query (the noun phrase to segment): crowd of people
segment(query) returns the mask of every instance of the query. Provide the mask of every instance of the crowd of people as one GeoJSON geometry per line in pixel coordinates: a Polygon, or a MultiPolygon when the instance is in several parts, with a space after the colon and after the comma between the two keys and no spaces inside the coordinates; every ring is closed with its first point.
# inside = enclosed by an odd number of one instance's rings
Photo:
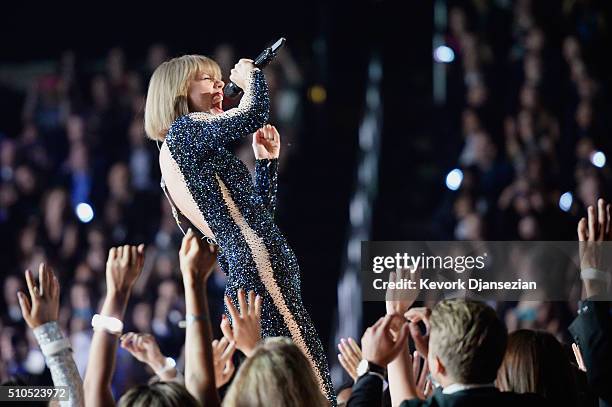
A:
{"type": "MultiPolygon", "coordinates": [[[[597,197],[607,197],[612,178],[604,159],[610,150],[608,114],[610,103],[606,66],[607,60],[599,51],[609,36],[604,23],[603,4],[594,1],[541,2],[522,0],[514,2],[449,2],[446,42],[454,51],[456,60],[448,68],[448,103],[445,108],[457,122],[449,134],[462,141],[462,148],[454,166],[461,171],[462,179],[447,196],[436,215],[434,225],[436,236],[441,240],[544,241],[571,240],[575,232],[575,224],[597,197]]],[[[538,303],[523,301],[516,305],[502,304],[499,310],[510,329],[529,328],[547,330],[563,341],[570,339],[566,329],[577,309],[575,296],[565,303],[538,303]]]]}
{"type": "MultiPolygon", "coordinates": [[[[144,87],[153,70],[169,56],[167,48],[158,44],[151,47],[144,67],[130,70],[122,49],[111,49],[102,72],[83,72],[73,52],[62,54],[55,73],[34,79],[23,106],[23,131],[16,137],[0,138],[0,221],[3,247],[2,304],[0,319],[0,381],[7,385],[67,385],[69,400],[62,405],[167,405],[265,405],[326,406],[306,357],[287,338],[260,338],[260,299],[251,292],[240,292],[238,305],[223,296],[225,277],[215,264],[215,249],[177,228],[168,202],[160,190],[157,146],[146,139],[143,124],[144,87]],[[224,301],[231,315],[231,325],[223,312],[224,301]],[[124,243],[145,242],[137,247],[124,243]]],[[[564,24],[554,31],[542,18],[534,1],[520,0],[499,9],[470,1],[470,6],[450,5],[447,43],[458,57],[449,72],[450,106],[458,111],[463,148],[457,161],[464,178],[436,219],[441,238],[448,240],[574,240],[577,223],[579,241],[611,241],[609,205],[597,198],[606,198],[610,176],[597,153],[608,151],[605,83],[594,48],[603,31],[595,1],[565,1],[558,13],[564,24]],[[498,19],[510,21],[510,38],[494,35],[498,19]]],[[[598,301],[607,289],[604,276],[592,273],[583,277],[584,301],[498,303],[494,309],[484,303],[449,299],[423,308],[408,301],[387,301],[387,313],[359,338],[341,339],[338,358],[351,380],[337,389],[338,403],[351,406],[410,405],[538,405],[589,406],[612,404],[611,316],[608,302],[598,301]]],[[[271,92],[272,118],[292,154],[299,146],[301,73],[287,52],[265,74],[271,92]]],[[[223,45],[213,53],[225,74],[235,60],[231,46],[223,45]]],[[[252,170],[254,162],[248,141],[236,147],[237,154],[252,170]]],[[[606,270],[610,264],[581,264],[581,269],[606,270]]]]}
{"type": "MultiPolygon", "coordinates": [[[[584,299],[570,328],[575,359],[571,359],[561,343],[549,332],[521,328],[510,333],[493,308],[483,302],[463,299],[442,300],[431,308],[414,306],[414,299],[390,300],[386,303],[387,313],[366,330],[359,344],[349,337],[338,345],[342,365],[354,380],[354,384],[338,392],[338,404],[350,406],[455,406],[468,405],[585,406],[608,405],[612,402],[612,329],[609,296],[609,256],[605,256],[606,242],[612,241],[611,205],[599,198],[597,207],[589,206],[588,216],[578,223],[578,239],[581,243],[581,275],[584,285],[584,299]]],[[[51,267],[41,262],[36,278],[30,269],[25,272],[25,289],[17,292],[19,310],[40,348],[54,384],[68,389],[63,406],[113,406],[117,398],[119,406],[144,406],[152,403],[162,406],[215,406],[221,404],[220,389],[224,387],[223,406],[269,405],[324,406],[330,404],[317,385],[314,372],[302,351],[289,338],[261,338],[261,298],[251,291],[238,290],[238,305],[225,298],[232,321],[231,327],[225,317],[221,323],[223,339],[213,340],[211,315],[209,311],[207,282],[215,267],[217,247],[198,238],[190,228],[183,239],[178,255],[185,299],[185,360],[183,373],[172,358],[165,357],[152,334],[125,331],[123,322],[132,292],[142,274],[145,258],[145,245],[112,247],[108,254],[105,271],[105,293],[100,311],[91,318],[94,331],[88,354],[88,367],[82,380],[72,355],[71,342],[65,338],[60,327],[60,284],[51,267]],[[155,373],[155,380],[131,386],[118,398],[112,394],[118,345],[155,373]],[[237,370],[232,357],[237,350],[243,357],[237,370]]],[[[24,384],[14,380],[3,383],[9,385],[24,384]]]]}

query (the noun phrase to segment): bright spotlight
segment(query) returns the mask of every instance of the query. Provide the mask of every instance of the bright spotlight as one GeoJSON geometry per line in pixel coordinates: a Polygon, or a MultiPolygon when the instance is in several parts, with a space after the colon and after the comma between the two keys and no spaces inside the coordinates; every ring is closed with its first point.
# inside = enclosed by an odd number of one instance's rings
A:
{"type": "Polygon", "coordinates": [[[593,165],[599,168],[601,168],[605,165],[606,161],[606,157],[604,153],[600,151],[596,151],[592,153],[590,158],[593,165]]]}
{"type": "Polygon", "coordinates": [[[566,212],[568,212],[570,209],[572,205],[573,201],[573,197],[571,192],[566,192],[561,195],[561,196],[559,200],[559,205],[560,209],[566,212]]]}
{"type": "Polygon", "coordinates": [[[452,169],[454,170],[450,171],[446,177],[446,185],[450,190],[455,191],[459,188],[462,182],[463,178],[463,174],[461,170],[459,169],[452,169]]]}
{"type": "Polygon", "coordinates": [[[94,217],[94,212],[92,207],[87,203],[81,202],[76,207],[76,214],[80,221],[84,223],[89,223],[94,217]]]}
{"type": "Polygon", "coordinates": [[[450,63],[454,61],[455,56],[454,52],[450,47],[443,45],[442,46],[438,46],[434,51],[434,52],[433,56],[435,61],[439,63],[450,63]]]}

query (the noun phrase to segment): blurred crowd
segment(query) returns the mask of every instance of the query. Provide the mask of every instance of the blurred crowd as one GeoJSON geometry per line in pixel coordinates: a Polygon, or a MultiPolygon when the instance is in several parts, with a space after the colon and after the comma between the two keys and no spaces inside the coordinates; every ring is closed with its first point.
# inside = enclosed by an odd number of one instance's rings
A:
{"type": "MultiPolygon", "coordinates": [[[[450,191],[436,214],[435,227],[439,240],[574,240],[577,221],[597,197],[607,197],[612,175],[604,160],[611,150],[609,114],[612,110],[609,89],[609,73],[606,69],[605,42],[610,35],[604,19],[605,2],[573,0],[558,2],[520,0],[513,2],[449,1],[446,43],[454,52],[455,60],[448,67],[448,109],[456,124],[450,135],[463,141],[452,179],[447,179],[450,191]]],[[[575,301],[566,304],[522,302],[507,312],[506,321],[510,328],[526,327],[548,329],[560,338],[567,337],[566,327],[575,309],[575,301]]]]}
{"type": "MultiPolygon", "coordinates": [[[[36,270],[42,261],[54,267],[66,295],[62,298],[60,324],[72,341],[79,373],[84,374],[91,337],[90,321],[104,294],[102,282],[109,247],[136,241],[146,243],[147,259],[143,274],[136,287],[126,323],[129,329],[154,334],[166,355],[179,358],[184,340],[184,331],[176,325],[184,316],[184,302],[180,280],[177,275],[178,259],[176,255],[182,235],[172,216],[170,206],[161,192],[157,145],[146,138],[143,123],[144,100],[149,77],[159,64],[170,57],[170,51],[164,44],[155,44],[149,47],[145,62],[132,61],[121,48],[112,48],[101,63],[81,60],[71,51],[63,52],[54,71],[32,78],[23,104],[21,134],[0,136],[0,220],[2,252],[2,291],[0,323],[0,380],[16,374],[26,374],[35,378],[48,373],[32,335],[26,333],[24,322],[19,311],[16,292],[24,287],[22,272],[26,269],[36,270]]],[[[282,135],[283,151],[281,162],[297,151],[302,108],[302,74],[286,48],[265,71],[271,94],[271,119],[282,135]]],[[[144,371],[135,361],[119,351],[118,360],[126,377],[115,377],[118,392],[142,378],[144,371]]],[[[211,313],[220,321],[223,305],[224,275],[218,270],[209,281],[211,289],[211,313]]],[[[210,55],[220,64],[226,83],[230,69],[238,58],[231,44],[222,44],[210,55]]],[[[253,170],[255,162],[249,136],[234,146],[239,157],[253,170]]],[[[228,109],[238,103],[226,98],[223,108],[228,109]]]]}

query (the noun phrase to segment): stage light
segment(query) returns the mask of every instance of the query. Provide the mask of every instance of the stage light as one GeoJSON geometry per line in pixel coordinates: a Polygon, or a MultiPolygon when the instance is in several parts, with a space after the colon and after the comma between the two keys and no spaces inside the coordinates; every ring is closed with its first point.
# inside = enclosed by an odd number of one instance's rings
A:
{"type": "Polygon", "coordinates": [[[454,191],[458,190],[461,185],[463,178],[463,174],[461,170],[459,169],[454,169],[448,173],[446,177],[446,184],[447,188],[453,191],[454,191]]]}
{"type": "Polygon", "coordinates": [[[454,51],[449,47],[444,45],[435,48],[433,56],[435,61],[439,63],[450,63],[454,61],[455,57],[454,51]]]}
{"type": "Polygon", "coordinates": [[[591,154],[591,155],[590,159],[592,164],[598,168],[602,168],[606,163],[606,157],[604,153],[600,151],[596,151],[591,154]]]}
{"type": "Polygon", "coordinates": [[[313,85],[315,86],[310,87],[308,91],[308,96],[311,101],[312,102],[316,104],[320,104],[325,102],[327,97],[326,89],[323,86],[319,85],[313,85]]]}
{"type": "Polygon", "coordinates": [[[82,223],[89,223],[94,217],[94,212],[92,207],[87,203],[81,202],[76,206],[76,210],[75,211],[77,216],[82,223]]]}
{"type": "Polygon", "coordinates": [[[566,212],[568,212],[571,208],[573,201],[573,197],[571,192],[566,192],[561,195],[561,196],[559,200],[559,205],[560,209],[566,212]]]}

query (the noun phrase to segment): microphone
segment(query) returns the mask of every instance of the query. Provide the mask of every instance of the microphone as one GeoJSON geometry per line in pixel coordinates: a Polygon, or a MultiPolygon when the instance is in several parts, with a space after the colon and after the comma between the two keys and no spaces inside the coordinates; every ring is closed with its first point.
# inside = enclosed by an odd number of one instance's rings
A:
{"type": "MultiPolygon", "coordinates": [[[[283,36],[273,44],[273,45],[267,48],[254,60],[254,64],[257,68],[262,69],[269,64],[276,55],[279,49],[283,46],[286,41],[286,40],[283,36]]],[[[234,98],[238,96],[243,90],[232,81],[225,86],[223,91],[225,96],[230,98],[234,98]]]]}

